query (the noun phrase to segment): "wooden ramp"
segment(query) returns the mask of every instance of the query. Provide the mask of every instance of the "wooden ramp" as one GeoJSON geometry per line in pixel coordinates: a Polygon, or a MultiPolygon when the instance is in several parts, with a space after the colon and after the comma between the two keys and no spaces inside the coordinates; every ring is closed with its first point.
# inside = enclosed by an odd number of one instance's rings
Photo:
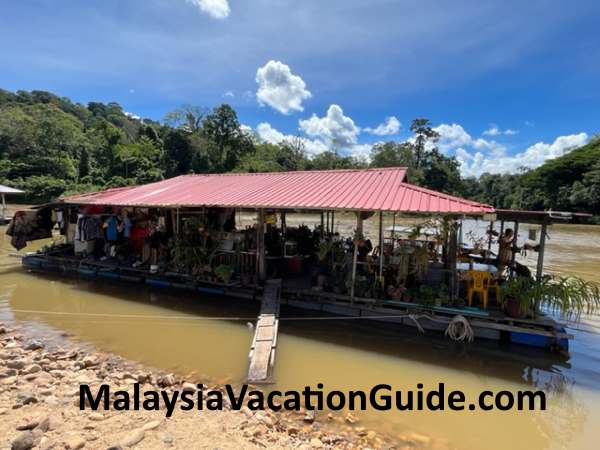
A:
{"type": "Polygon", "coordinates": [[[247,381],[254,383],[270,383],[274,364],[278,329],[281,286],[281,279],[267,281],[264,288],[260,314],[255,329],[255,333],[249,355],[249,365],[247,381]]]}

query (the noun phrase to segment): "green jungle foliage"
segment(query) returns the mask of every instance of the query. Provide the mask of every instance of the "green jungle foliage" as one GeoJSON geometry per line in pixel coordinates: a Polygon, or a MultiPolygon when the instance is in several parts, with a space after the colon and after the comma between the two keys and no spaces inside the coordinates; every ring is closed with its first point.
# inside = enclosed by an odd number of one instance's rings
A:
{"type": "Polygon", "coordinates": [[[18,91],[14,93],[0,89],[0,183],[23,189],[27,195],[20,201],[45,202],[64,194],[84,192],[113,187],[146,183],[188,173],[256,172],[399,166],[407,166],[409,179],[414,184],[506,208],[577,210],[600,214],[600,139],[594,138],[586,145],[548,162],[536,169],[508,175],[484,174],[478,179],[461,177],[457,160],[441,153],[435,146],[439,137],[427,119],[416,118],[410,128],[415,135],[414,142],[388,142],[376,144],[371,151],[370,163],[363,159],[338,154],[334,149],[309,157],[300,138],[274,144],[261,142],[253,133],[242,127],[233,108],[225,103],[211,110],[187,105],[167,114],[162,123],[149,119],[140,119],[124,112],[120,104],[92,102],[82,105],[44,91],[18,91]]]}

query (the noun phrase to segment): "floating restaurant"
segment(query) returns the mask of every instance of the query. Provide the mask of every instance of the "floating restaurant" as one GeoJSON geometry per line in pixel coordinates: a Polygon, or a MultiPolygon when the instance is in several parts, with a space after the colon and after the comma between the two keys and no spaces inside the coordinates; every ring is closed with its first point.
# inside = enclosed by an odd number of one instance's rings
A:
{"type": "Polygon", "coordinates": [[[586,220],[583,214],[505,210],[408,184],[405,167],[375,169],[185,175],[141,186],[121,187],[88,194],[63,197],[54,203],[16,213],[7,232],[17,248],[29,240],[50,236],[57,227],[65,238],[22,258],[23,266],[34,271],[52,271],[222,295],[262,302],[250,355],[249,381],[269,380],[275,358],[280,305],[311,310],[320,316],[390,322],[443,332],[453,340],[491,339],[567,352],[570,337],[556,316],[567,317],[598,306],[599,298],[597,287],[582,281],[544,276],[543,263],[547,228],[554,223],[571,223],[586,220]],[[515,261],[520,224],[536,224],[526,248],[538,254],[534,272],[515,261]],[[470,220],[484,225],[484,237],[467,244],[462,241],[463,224],[470,220]],[[344,236],[335,224],[351,220],[353,231],[344,236]],[[366,233],[365,221],[376,222],[375,232],[366,233]],[[313,218],[313,228],[301,223],[308,217],[313,218]],[[407,217],[417,225],[404,226],[407,217]]]}

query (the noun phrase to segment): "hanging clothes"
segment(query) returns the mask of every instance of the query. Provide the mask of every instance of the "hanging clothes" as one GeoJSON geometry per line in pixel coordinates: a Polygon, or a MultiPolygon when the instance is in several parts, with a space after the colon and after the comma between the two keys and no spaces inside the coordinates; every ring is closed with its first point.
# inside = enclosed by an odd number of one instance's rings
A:
{"type": "Polygon", "coordinates": [[[102,230],[102,222],[99,216],[86,216],[82,214],[78,214],[76,229],[75,234],[75,240],[82,241],[89,241],[97,239],[102,239],[104,236],[102,230]]]}

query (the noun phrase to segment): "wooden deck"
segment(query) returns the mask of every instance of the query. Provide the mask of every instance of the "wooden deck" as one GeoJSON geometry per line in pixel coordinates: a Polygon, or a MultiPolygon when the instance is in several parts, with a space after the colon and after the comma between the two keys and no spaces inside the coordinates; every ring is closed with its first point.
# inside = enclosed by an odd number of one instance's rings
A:
{"type": "Polygon", "coordinates": [[[271,382],[272,370],[274,365],[279,319],[279,312],[281,289],[281,280],[270,280],[266,283],[263,295],[260,313],[255,329],[255,333],[249,355],[249,365],[247,381],[255,383],[267,383],[271,382]]]}

